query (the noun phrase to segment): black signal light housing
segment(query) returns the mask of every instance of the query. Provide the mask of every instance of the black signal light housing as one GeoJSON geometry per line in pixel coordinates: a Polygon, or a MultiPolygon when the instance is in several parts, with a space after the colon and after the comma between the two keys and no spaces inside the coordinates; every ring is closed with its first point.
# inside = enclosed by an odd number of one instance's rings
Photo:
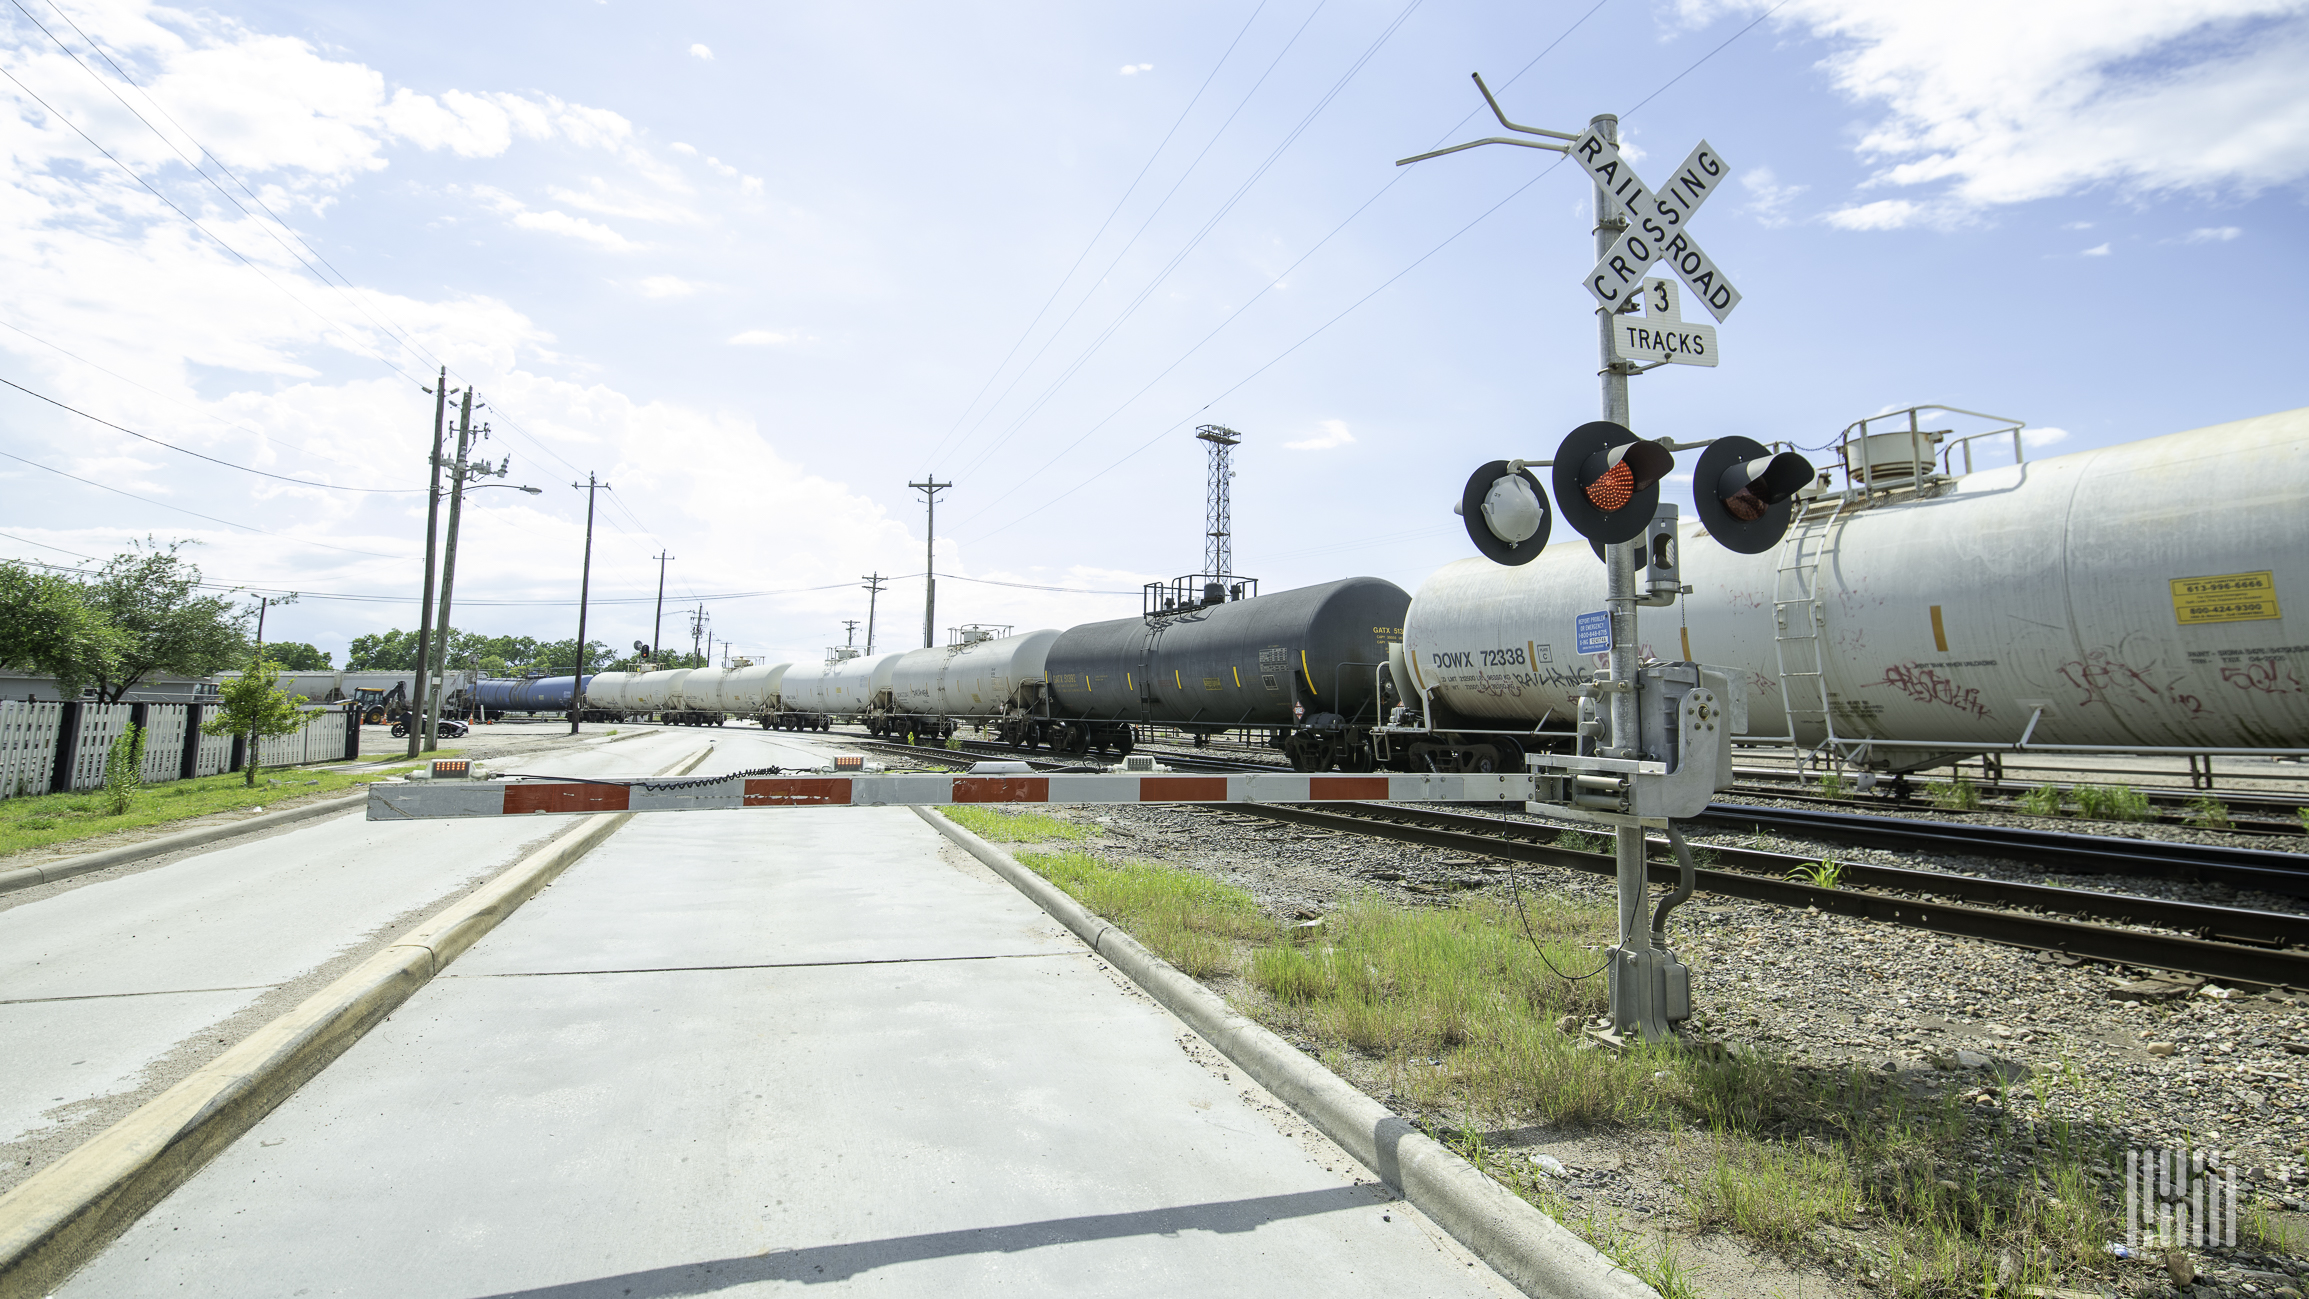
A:
{"type": "Polygon", "coordinates": [[[1808,460],[1793,451],[1776,453],[1752,439],[1735,435],[1718,438],[1704,451],[1694,471],[1694,503],[1703,525],[1715,542],[1737,553],[1758,554],[1777,545],[1788,529],[1796,507],[1798,491],[1812,481],[1816,470],[1808,460]]]}
{"type": "Polygon", "coordinates": [[[1553,462],[1552,472],[1556,503],[1566,522],[1591,541],[1609,545],[1628,541],[1641,534],[1657,510],[1659,482],[1674,470],[1673,454],[1658,443],[1641,438],[1626,428],[1610,421],[1594,421],[1577,427],[1564,439],[1553,462]]]}

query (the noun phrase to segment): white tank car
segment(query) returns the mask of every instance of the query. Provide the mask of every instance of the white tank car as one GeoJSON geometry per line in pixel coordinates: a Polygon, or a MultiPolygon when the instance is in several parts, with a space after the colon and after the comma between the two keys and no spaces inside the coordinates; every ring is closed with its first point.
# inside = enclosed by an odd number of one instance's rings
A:
{"type": "MultiPolygon", "coordinates": [[[[1777,549],[1750,556],[1721,549],[1694,523],[1681,527],[1682,581],[1695,589],[1679,605],[1639,611],[1643,655],[1733,667],[1746,682],[1751,736],[1789,735],[1815,746],[1832,723],[1836,737],[1999,747],[2015,743],[2195,748],[2309,748],[2309,408],[1963,476],[1935,495],[1853,507],[1826,496],[1806,510],[1777,549]]],[[[1468,559],[1439,570],[1419,591],[1405,620],[1404,647],[1416,687],[1473,727],[1564,729],[1577,715],[1575,686],[1607,656],[1576,654],[1576,616],[1604,608],[1604,570],[1584,541],[1552,546],[1521,568],[1468,559]]],[[[1873,749],[1872,760],[1901,768],[1929,765],[1927,750],[1873,749]]]]}
{"type": "Polygon", "coordinates": [[[1056,628],[1017,635],[912,651],[898,657],[889,681],[892,711],[904,714],[975,719],[1002,715],[1011,706],[1026,703],[1021,692],[1044,681],[1046,656],[1061,634],[1056,628]]]}
{"type": "Polygon", "coordinates": [[[756,665],[732,670],[722,683],[720,695],[724,711],[740,717],[758,716],[776,707],[782,680],[792,664],[756,665]]]}
{"type": "Polygon", "coordinates": [[[587,683],[585,703],[589,710],[609,710],[623,712],[634,708],[629,697],[632,685],[638,678],[637,674],[622,672],[605,672],[591,675],[587,683]]]}
{"type": "Polygon", "coordinates": [[[825,665],[816,672],[788,671],[781,689],[786,712],[848,716],[864,715],[877,695],[888,689],[892,672],[901,654],[854,657],[825,665]]]}
{"type": "Polygon", "coordinates": [[[718,713],[722,711],[722,688],[731,669],[703,667],[686,671],[668,694],[668,702],[664,707],[670,710],[694,713],[718,713]]]}
{"type": "Polygon", "coordinates": [[[627,707],[636,712],[653,713],[678,707],[679,692],[683,681],[694,669],[655,670],[635,677],[626,688],[627,707]]]}

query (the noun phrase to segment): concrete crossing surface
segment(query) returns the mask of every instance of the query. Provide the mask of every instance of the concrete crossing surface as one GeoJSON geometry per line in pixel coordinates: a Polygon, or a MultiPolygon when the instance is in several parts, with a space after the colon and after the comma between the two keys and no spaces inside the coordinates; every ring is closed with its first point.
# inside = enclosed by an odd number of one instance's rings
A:
{"type": "MultiPolygon", "coordinates": [[[[819,1285],[889,1295],[1096,1294],[1513,1295],[1514,1289],[1257,1086],[1005,883],[904,809],[826,808],[638,817],[559,878],[73,1277],[58,1295],[713,1296],[819,1285]]],[[[824,759],[818,743],[725,728],[700,774],[824,759]]],[[[490,844],[486,823],[434,827],[490,844]]]]}

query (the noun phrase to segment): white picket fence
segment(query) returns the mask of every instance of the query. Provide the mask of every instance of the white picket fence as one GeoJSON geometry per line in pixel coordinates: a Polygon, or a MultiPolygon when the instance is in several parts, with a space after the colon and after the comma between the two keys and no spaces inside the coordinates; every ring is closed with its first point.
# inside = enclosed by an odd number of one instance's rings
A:
{"type": "MultiPolygon", "coordinates": [[[[56,702],[0,701],[0,798],[51,792],[66,705],[56,702]]],[[[102,787],[112,744],[131,725],[136,705],[82,703],[69,781],[72,791],[102,787]]],[[[261,766],[284,766],[340,758],[346,753],[348,714],[340,708],[308,709],[310,719],[299,731],[261,741],[257,747],[261,766]]],[[[140,778],[147,784],[180,779],[191,710],[157,703],[149,708],[140,778]]],[[[230,769],[235,737],[204,734],[195,735],[194,776],[216,775],[230,769]]]]}
{"type": "Polygon", "coordinates": [[[57,702],[0,701],[0,798],[48,792],[53,775],[58,731],[63,705],[57,702]]]}

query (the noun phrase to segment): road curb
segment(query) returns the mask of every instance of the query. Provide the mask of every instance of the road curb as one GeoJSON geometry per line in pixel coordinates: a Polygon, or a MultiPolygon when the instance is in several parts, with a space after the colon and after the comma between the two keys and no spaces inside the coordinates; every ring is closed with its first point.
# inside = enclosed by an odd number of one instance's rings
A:
{"type": "MultiPolygon", "coordinates": [[[[0,1299],[30,1299],[47,1294],[355,1042],[506,917],[630,819],[634,813],[592,814],[278,1018],[5,1195],[0,1195],[0,1299]]],[[[684,774],[709,755],[710,747],[653,774],[660,777],[684,774]]]]}
{"type": "Polygon", "coordinates": [[[0,871],[0,893],[16,891],[142,859],[355,809],[366,797],[365,791],[276,812],[176,833],[45,864],[0,871]]]}
{"type": "Polygon", "coordinates": [[[1658,1299],[1650,1287],[1497,1182],[1268,1030],[1228,1007],[1227,1003],[993,845],[929,807],[914,808],[925,821],[1003,877],[1218,1049],[1526,1294],[1551,1299],[1658,1299]]]}

